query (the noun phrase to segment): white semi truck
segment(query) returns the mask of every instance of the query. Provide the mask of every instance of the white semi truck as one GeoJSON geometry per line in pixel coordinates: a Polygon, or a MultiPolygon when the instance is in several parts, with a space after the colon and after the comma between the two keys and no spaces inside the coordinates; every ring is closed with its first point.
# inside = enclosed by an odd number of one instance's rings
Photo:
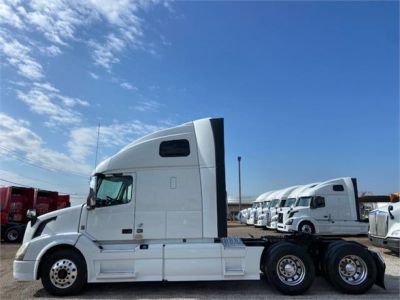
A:
{"type": "Polygon", "coordinates": [[[308,189],[313,187],[317,185],[317,183],[311,183],[313,184],[308,184],[300,186],[292,191],[288,197],[283,207],[280,208],[278,213],[278,217],[277,230],[280,231],[284,231],[285,226],[284,225],[286,222],[292,209],[295,207],[298,200],[299,196],[303,193],[308,189]]]}
{"type": "Polygon", "coordinates": [[[257,221],[257,211],[262,207],[263,195],[262,193],[255,201],[254,201],[248,213],[247,225],[255,225],[255,224],[257,221]]]}
{"type": "Polygon", "coordinates": [[[269,201],[270,195],[271,195],[275,192],[274,191],[270,191],[263,194],[263,196],[262,205],[257,214],[257,220],[254,225],[257,227],[265,227],[267,218],[266,217],[266,213],[269,209],[270,203],[270,199],[269,201]]]}
{"type": "Polygon", "coordinates": [[[350,293],[364,293],[374,284],[384,287],[385,264],[380,256],[362,245],[337,239],[329,239],[316,236],[295,235],[286,237],[239,238],[227,236],[227,227],[223,119],[212,118],[194,121],[173,128],[162,130],[146,136],[130,144],[113,156],[100,163],[94,171],[86,204],[60,210],[36,217],[34,210],[27,212],[31,219],[25,233],[23,243],[17,252],[13,265],[13,275],[16,280],[25,281],[41,280],[46,290],[55,295],[67,295],[78,293],[88,283],[162,281],[258,280],[263,272],[270,284],[285,294],[301,294],[311,286],[316,272],[323,271],[330,282],[338,289],[350,293]]]}
{"type": "Polygon", "coordinates": [[[400,251],[400,202],[396,202],[388,205],[384,207],[379,208],[370,212],[369,217],[369,238],[373,245],[380,247],[386,248],[392,251],[399,253],[400,251]]]}
{"type": "Polygon", "coordinates": [[[314,234],[314,233],[326,235],[366,235],[368,232],[368,220],[361,220],[358,200],[357,183],[355,178],[343,177],[322,182],[312,188],[309,188],[300,195],[296,205],[290,213],[282,231],[286,231],[290,232],[297,231],[314,234]]]}
{"type": "Polygon", "coordinates": [[[270,212],[271,208],[276,206],[277,200],[275,196],[281,192],[280,190],[275,190],[277,191],[272,191],[265,199],[265,201],[268,203],[262,211],[261,215],[258,216],[258,222],[257,220],[258,227],[262,227],[266,228],[267,225],[270,220],[270,212]]]}
{"type": "Polygon", "coordinates": [[[278,209],[284,206],[288,196],[294,190],[299,186],[293,186],[284,189],[280,191],[277,195],[275,195],[276,198],[274,199],[276,203],[275,202],[274,206],[271,205],[269,210],[269,214],[267,223],[266,228],[274,230],[277,229],[278,215],[278,209]]]}

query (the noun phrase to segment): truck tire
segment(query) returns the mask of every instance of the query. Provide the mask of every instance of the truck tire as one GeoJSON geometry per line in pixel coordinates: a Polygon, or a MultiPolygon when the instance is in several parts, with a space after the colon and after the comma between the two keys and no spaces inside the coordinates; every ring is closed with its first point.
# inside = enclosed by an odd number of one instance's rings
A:
{"type": "Polygon", "coordinates": [[[321,267],[323,274],[326,278],[329,282],[330,280],[328,272],[328,264],[329,258],[335,250],[336,249],[339,247],[343,246],[347,242],[340,240],[332,242],[327,246],[327,247],[320,260],[321,262],[321,267]]]}
{"type": "Polygon", "coordinates": [[[21,230],[17,227],[9,227],[5,232],[4,239],[6,242],[15,243],[20,242],[22,241],[22,237],[23,235],[21,230]]]}
{"type": "Polygon", "coordinates": [[[342,245],[334,246],[328,253],[326,269],[328,279],[335,288],[343,292],[353,294],[360,294],[364,293],[370,289],[374,283],[377,275],[377,268],[374,260],[372,256],[368,251],[368,250],[358,245],[350,243],[343,243],[342,245]]]}
{"type": "Polygon", "coordinates": [[[298,227],[298,231],[303,233],[314,234],[315,232],[315,228],[313,224],[311,222],[307,221],[304,221],[300,223],[298,227]]]}
{"type": "Polygon", "coordinates": [[[266,253],[263,269],[268,281],[280,292],[287,295],[295,295],[302,294],[310,288],[315,276],[315,269],[313,261],[307,252],[301,247],[288,242],[279,242],[271,247],[266,253]]]}
{"type": "Polygon", "coordinates": [[[41,280],[44,287],[51,295],[61,296],[72,295],[81,291],[87,283],[87,273],[85,261],[81,254],[71,250],[61,250],[50,254],[47,258],[46,256],[41,266],[41,280]]]}

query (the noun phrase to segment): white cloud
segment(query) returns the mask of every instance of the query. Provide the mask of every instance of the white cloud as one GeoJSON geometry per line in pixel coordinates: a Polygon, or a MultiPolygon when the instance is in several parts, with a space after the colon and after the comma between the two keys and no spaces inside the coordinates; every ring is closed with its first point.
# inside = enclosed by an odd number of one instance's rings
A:
{"type": "MultiPolygon", "coordinates": [[[[122,146],[127,144],[137,138],[144,135],[161,129],[163,127],[144,123],[135,119],[134,121],[126,123],[107,125],[109,126],[101,126],[100,129],[99,141],[100,147],[122,146]]],[[[70,153],[73,158],[79,160],[86,158],[89,154],[93,153],[97,142],[97,133],[98,127],[82,127],[71,130],[70,139],[67,145],[70,153]]]]}
{"type": "MultiPolygon", "coordinates": [[[[151,53],[156,53],[152,46],[144,46],[143,19],[139,18],[140,11],[145,11],[151,6],[159,3],[161,1],[115,0],[90,0],[86,1],[72,0],[34,0],[27,2],[16,0],[3,0],[0,4],[0,22],[19,29],[31,32],[35,30],[43,34],[52,44],[44,47],[39,47],[40,51],[49,56],[55,56],[62,53],[60,47],[67,46],[70,41],[77,41],[83,39],[78,33],[83,29],[97,23],[105,22],[109,28],[104,37],[90,40],[88,44],[91,48],[92,56],[95,64],[109,70],[112,66],[120,61],[119,57],[128,47],[145,50],[151,53]]],[[[40,79],[41,66],[32,61],[28,64],[20,65],[20,73],[27,74],[32,79],[40,79]]],[[[25,53],[30,49],[26,47],[23,51],[25,53]]],[[[164,7],[169,8],[169,4],[164,7]]],[[[29,39],[27,34],[25,39],[29,39]]]]}
{"type": "Polygon", "coordinates": [[[48,82],[46,83],[39,83],[35,82],[34,85],[34,86],[45,90],[49,92],[58,93],[59,93],[59,90],[49,83],[48,82]]]}
{"type": "Polygon", "coordinates": [[[38,83],[36,81],[28,91],[17,90],[17,97],[27,105],[34,112],[41,115],[47,116],[49,119],[46,124],[50,126],[54,126],[62,124],[77,124],[81,122],[81,115],[78,111],[71,109],[75,106],[89,106],[88,101],[62,95],[59,90],[49,83],[38,83]]]}
{"type": "Polygon", "coordinates": [[[123,82],[119,85],[123,88],[129,90],[138,90],[137,87],[136,87],[131,84],[127,82],[123,82]]]}
{"type": "Polygon", "coordinates": [[[60,48],[54,45],[50,45],[52,46],[42,47],[41,46],[40,51],[48,56],[53,57],[61,54],[62,52],[60,48]]]}
{"type": "Polygon", "coordinates": [[[92,78],[96,80],[99,79],[99,76],[96,74],[92,72],[89,72],[89,74],[92,78]]]}
{"type": "Polygon", "coordinates": [[[149,100],[151,101],[145,101],[138,104],[134,106],[133,105],[133,109],[137,110],[138,111],[144,112],[149,111],[155,111],[159,109],[160,105],[161,104],[155,101],[149,100]]]}
{"type": "Polygon", "coordinates": [[[17,91],[17,95],[19,99],[23,101],[32,111],[41,115],[45,115],[49,117],[49,121],[48,125],[63,124],[75,124],[80,122],[81,120],[79,115],[71,110],[65,109],[58,105],[54,103],[51,97],[49,96],[42,90],[35,88],[27,92],[17,91]]]}
{"type": "Polygon", "coordinates": [[[45,147],[42,138],[30,129],[25,121],[17,120],[3,113],[0,113],[0,156],[11,158],[15,155],[22,157],[33,164],[53,170],[63,171],[73,173],[90,174],[91,167],[82,160],[74,160],[71,155],[55,151],[45,147]]]}
{"type": "Polygon", "coordinates": [[[9,1],[5,0],[7,1],[1,1],[0,4],[0,23],[7,24],[15,27],[21,29],[24,27],[24,24],[20,17],[19,17],[15,8],[13,5],[13,1],[9,1]]]}
{"type": "Polygon", "coordinates": [[[8,63],[12,65],[17,68],[17,72],[21,75],[29,79],[34,80],[42,79],[44,77],[42,65],[32,58],[30,54],[30,50],[27,46],[23,45],[15,39],[8,36],[4,31],[0,31],[0,48],[6,59],[8,63]]]}

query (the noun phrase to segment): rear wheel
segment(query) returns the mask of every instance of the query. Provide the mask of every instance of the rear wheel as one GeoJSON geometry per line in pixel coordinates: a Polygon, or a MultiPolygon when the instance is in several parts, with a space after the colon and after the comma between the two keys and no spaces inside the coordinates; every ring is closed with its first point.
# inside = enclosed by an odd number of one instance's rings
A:
{"type": "Polygon", "coordinates": [[[79,253],[71,250],[60,250],[49,255],[43,262],[41,269],[41,274],[42,284],[49,293],[59,296],[63,296],[75,294],[82,290],[87,281],[87,274],[85,260],[79,253]]]}
{"type": "Polygon", "coordinates": [[[374,283],[377,275],[377,270],[374,259],[367,249],[355,244],[347,243],[343,243],[342,245],[334,247],[334,251],[332,251],[328,254],[326,267],[327,277],[334,287],[344,292],[354,294],[359,294],[364,293],[370,289],[374,283]]]}
{"type": "Polygon", "coordinates": [[[264,273],[271,284],[278,290],[284,294],[291,295],[301,294],[308,290],[314,280],[315,272],[313,261],[305,250],[301,247],[291,243],[286,242],[282,242],[273,246],[266,254],[266,259],[264,265],[264,273]]]}
{"type": "Polygon", "coordinates": [[[298,231],[304,233],[313,234],[315,233],[315,229],[314,225],[310,222],[306,221],[299,223],[298,231]]]}
{"type": "Polygon", "coordinates": [[[6,230],[4,238],[6,242],[14,243],[19,242],[22,240],[22,234],[21,230],[16,227],[11,227],[6,230]]]}

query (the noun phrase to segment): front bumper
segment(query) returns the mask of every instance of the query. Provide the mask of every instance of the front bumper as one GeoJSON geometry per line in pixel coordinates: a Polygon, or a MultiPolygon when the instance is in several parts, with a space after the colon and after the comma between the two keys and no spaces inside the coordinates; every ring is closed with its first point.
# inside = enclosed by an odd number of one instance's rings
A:
{"type": "Polygon", "coordinates": [[[13,265],[13,277],[18,281],[32,281],[36,280],[34,272],[35,268],[35,261],[20,261],[14,260],[13,265]]]}
{"type": "Polygon", "coordinates": [[[400,252],[400,239],[398,238],[386,238],[373,236],[369,235],[369,239],[374,246],[385,248],[398,253],[400,252]]]}
{"type": "Polygon", "coordinates": [[[258,220],[256,224],[254,225],[257,227],[265,227],[266,225],[266,220],[262,219],[263,220],[258,220]]]}
{"type": "Polygon", "coordinates": [[[276,221],[272,221],[267,227],[269,229],[277,229],[277,222],[276,221]]]}

